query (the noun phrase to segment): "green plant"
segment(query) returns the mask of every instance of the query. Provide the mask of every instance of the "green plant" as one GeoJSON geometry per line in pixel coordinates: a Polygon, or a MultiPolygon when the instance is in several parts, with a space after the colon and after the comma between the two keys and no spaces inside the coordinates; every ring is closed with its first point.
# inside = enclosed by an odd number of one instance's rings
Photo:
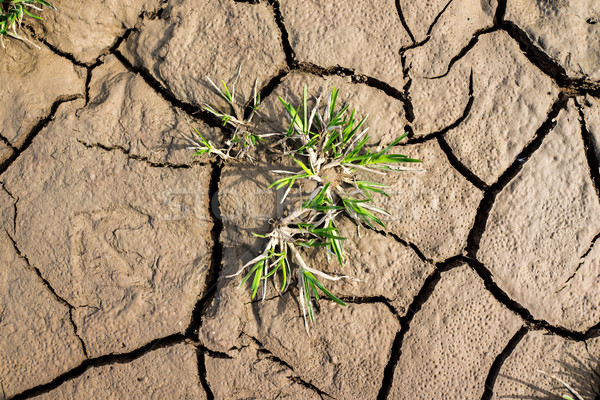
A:
{"type": "MultiPolygon", "coordinates": [[[[262,253],[241,267],[232,277],[245,273],[240,285],[251,282],[252,299],[262,287],[262,299],[266,297],[268,280],[272,279],[282,293],[288,287],[292,279],[296,279],[305,326],[308,332],[308,320],[314,322],[313,299],[319,300],[321,293],[341,306],[346,304],[326,288],[319,279],[340,280],[350,276],[333,276],[310,267],[302,255],[301,248],[323,248],[330,262],[334,259],[341,265],[345,263],[344,236],[338,228],[339,217],[346,214],[359,226],[364,225],[373,228],[375,224],[385,227],[381,217],[389,213],[375,205],[375,195],[387,196],[385,185],[372,179],[392,171],[415,170],[410,168],[399,168],[398,164],[419,162],[419,160],[390,152],[407,134],[402,135],[381,150],[367,147],[369,139],[368,128],[364,128],[367,117],[358,120],[354,109],[350,113],[348,104],[338,108],[338,89],[333,89],[328,97],[326,105],[321,105],[321,97],[314,99],[314,106],[309,108],[308,92],[305,85],[300,105],[295,108],[281,97],[280,101],[290,122],[286,131],[270,135],[279,138],[269,146],[281,155],[288,156],[299,169],[295,171],[277,170],[270,171],[281,176],[268,187],[283,191],[282,203],[286,201],[292,188],[308,195],[304,200],[288,201],[288,215],[273,223],[270,233],[253,235],[268,240],[262,253]]],[[[248,150],[254,149],[255,140],[265,140],[265,136],[253,133],[248,119],[242,120],[235,111],[235,82],[230,92],[224,81],[222,90],[211,84],[234,110],[233,114],[219,111],[207,105],[206,109],[234,129],[233,138],[244,138],[237,142],[230,140],[227,149],[217,149],[196,130],[197,139],[189,139],[197,154],[213,154],[225,160],[246,157],[253,159],[248,150]],[[232,157],[230,152],[236,145],[239,149],[236,156],[232,157]]],[[[260,104],[255,90],[250,116],[259,112],[260,104]]]]}
{"type": "Polygon", "coordinates": [[[48,2],[44,0],[0,0],[0,39],[4,47],[4,37],[7,36],[22,40],[38,47],[26,38],[24,38],[17,33],[17,28],[21,29],[22,21],[25,16],[41,20],[43,18],[33,12],[38,11],[42,11],[43,6],[54,10],[55,8],[48,2]]]}
{"type": "Polygon", "coordinates": [[[579,393],[563,380],[558,377],[554,375],[549,374],[544,371],[540,370],[537,371],[550,377],[558,382],[562,385],[568,390],[571,395],[566,395],[562,395],[562,398],[566,400],[584,400],[584,399],[579,393]],[[574,396],[576,397],[571,397],[572,394],[574,396]]]}

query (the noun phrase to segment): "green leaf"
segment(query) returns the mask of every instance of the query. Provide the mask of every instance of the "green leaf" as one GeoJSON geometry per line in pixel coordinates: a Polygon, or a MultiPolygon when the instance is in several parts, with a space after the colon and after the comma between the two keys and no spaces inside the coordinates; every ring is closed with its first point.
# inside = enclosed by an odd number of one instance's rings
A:
{"type": "Polygon", "coordinates": [[[343,306],[346,306],[346,303],[341,300],[326,289],[317,279],[313,274],[308,271],[304,270],[303,269],[303,273],[307,280],[308,280],[315,285],[328,297],[335,302],[343,306]]]}

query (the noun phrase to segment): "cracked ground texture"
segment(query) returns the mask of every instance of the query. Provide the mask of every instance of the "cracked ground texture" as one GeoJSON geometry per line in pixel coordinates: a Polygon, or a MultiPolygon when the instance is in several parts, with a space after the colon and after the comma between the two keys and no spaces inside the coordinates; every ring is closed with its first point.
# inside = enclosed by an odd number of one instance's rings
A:
{"type": "Polygon", "coordinates": [[[157,0],[88,2],[54,0],[57,10],[23,28],[41,48],[9,40],[0,65],[0,272],[0,399],[166,398],[171,399],[551,399],[566,393],[550,375],[561,377],[587,399],[597,398],[600,382],[600,7],[596,0],[386,0],[381,2],[318,0],[157,0]],[[280,215],[279,194],[265,188],[272,180],[269,170],[286,163],[266,153],[253,164],[223,164],[213,159],[193,158],[179,134],[192,124],[218,144],[228,133],[201,108],[205,101],[219,102],[204,78],[231,80],[242,63],[238,88],[247,98],[255,79],[264,101],[262,120],[266,129],[281,129],[279,95],[295,102],[304,83],[314,97],[338,86],[341,98],[368,118],[374,145],[386,145],[404,131],[410,134],[395,150],[423,160],[424,173],[385,176],[391,197],[380,204],[391,212],[385,228],[363,230],[359,238],[351,220],[341,221],[348,233],[346,265],[329,264],[317,253],[309,259],[332,273],[352,275],[360,280],[331,283],[331,289],[349,304],[343,308],[321,298],[316,323],[307,336],[294,291],[253,303],[247,290],[236,290],[238,279],[226,278],[258,253],[262,242],[248,233],[266,231],[269,218],[280,215]]]}

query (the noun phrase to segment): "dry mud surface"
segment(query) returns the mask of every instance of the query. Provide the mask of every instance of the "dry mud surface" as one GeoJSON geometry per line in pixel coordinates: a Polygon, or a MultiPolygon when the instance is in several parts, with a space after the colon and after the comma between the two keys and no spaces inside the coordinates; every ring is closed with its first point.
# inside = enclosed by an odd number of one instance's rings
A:
{"type": "Polygon", "coordinates": [[[596,0],[383,0],[379,1],[289,0],[156,0],[87,2],[56,0],[58,11],[25,28],[42,48],[38,50],[12,40],[2,52],[0,71],[0,399],[134,399],[551,399],[564,392],[556,381],[538,370],[561,377],[587,399],[594,399],[599,388],[600,326],[600,6],[596,0]],[[307,336],[294,291],[253,303],[247,290],[236,290],[238,280],[226,278],[257,253],[261,242],[248,234],[266,229],[268,219],[279,212],[277,193],[264,189],[272,179],[268,158],[247,166],[193,158],[178,133],[193,125],[217,143],[227,132],[201,108],[205,101],[218,101],[204,78],[232,80],[241,63],[240,90],[247,96],[256,78],[269,117],[279,117],[277,96],[294,96],[305,83],[313,96],[339,86],[343,99],[369,117],[374,143],[384,145],[406,130],[410,138],[395,150],[422,159],[426,173],[387,175],[391,198],[380,204],[392,212],[385,229],[365,231],[359,239],[347,220],[349,262],[342,268],[317,257],[310,259],[332,273],[350,274],[360,279],[330,285],[349,305],[345,308],[321,299],[316,324],[307,336]]]}

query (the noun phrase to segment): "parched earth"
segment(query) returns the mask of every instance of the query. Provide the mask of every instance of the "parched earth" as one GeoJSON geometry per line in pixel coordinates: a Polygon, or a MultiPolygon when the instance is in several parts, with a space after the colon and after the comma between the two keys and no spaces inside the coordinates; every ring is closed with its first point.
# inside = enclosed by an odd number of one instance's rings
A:
{"type": "Polygon", "coordinates": [[[587,399],[594,399],[599,388],[600,321],[600,4],[595,0],[383,0],[379,1],[291,0],[155,0],[86,2],[55,0],[58,10],[24,29],[41,46],[39,50],[11,39],[3,51],[0,71],[0,398],[81,399],[551,399],[566,393],[548,373],[564,380],[587,399]],[[229,134],[201,106],[218,100],[205,78],[232,80],[242,65],[237,92],[247,100],[256,79],[263,100],[264,123],[277,128],[281,114],[278,96],[294,100],[305,83],[314,97],[337,86],[344,101],[368,115],[373,144],[385,145],[406,131],[410,138],[394,150],[422,159],[426,172],[385,176],[392,197],[379,203],[392,213],[381,230],[363,230],[359,239],[351,221],[344,221],[349,261],[342,267],[313,256],[310,261],[331,273],[344,273],[360,279],[330,285],[349,305],[344,308],[321,298],[316,323],[307,336],[294,290],[254,302],[230,275],[260,250],[261,241],[249,233],[266,231],[269,219],[281,212],[277,193],[265,188],[274,178],[268,172],[278,160],[264,152],[253,165],[194,158],[180,134],[195,126],[216,144],[229,134]]]}

